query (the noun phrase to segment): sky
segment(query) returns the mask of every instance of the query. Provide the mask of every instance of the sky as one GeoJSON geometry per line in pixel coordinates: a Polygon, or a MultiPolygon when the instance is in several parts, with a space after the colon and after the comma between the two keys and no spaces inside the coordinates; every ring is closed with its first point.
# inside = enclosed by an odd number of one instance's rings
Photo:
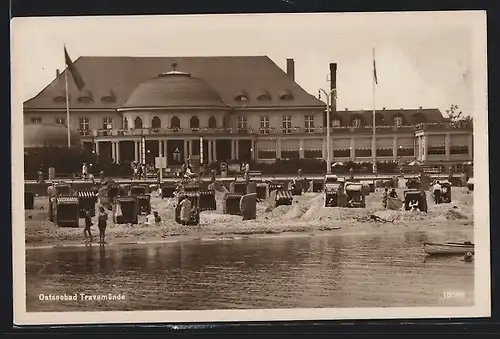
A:
{"type": "Polygon", "coordinates": [[[13,79],[17,81],[22,92],[19,97],[24,101],[34,96],[55,78],[56,69],[64,69],[63,47],[64,43],[73,61],[80,56],[212,56],[267,55],[281,68],[286,69],[286,58],[295,59],[295,81],[311,94],[317,96],[320,88],[328,89],[329,62],[338,63],[337,84],[338,92],[337,109],[368,109],[385,107],[389,109],[410,108],[440,108],[444,114],[451,104],[457,104],[466,115],[474,116],[473,87],[485,79],[485,54],[475,48],[478,32],[484,31],[485,17],[481,12],[401,12],[397,13],[348,13],[304,14],[157,16],[113,17],[83,17],[21,18],[12,20],[12,55],[13,79]],[[373,49],[375,53],[378,82],[373,96],[373,49]]]}

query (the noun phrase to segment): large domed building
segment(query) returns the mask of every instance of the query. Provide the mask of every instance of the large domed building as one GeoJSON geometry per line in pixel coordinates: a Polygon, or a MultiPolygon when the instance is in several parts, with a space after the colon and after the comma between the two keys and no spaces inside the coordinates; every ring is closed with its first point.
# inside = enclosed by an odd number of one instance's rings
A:
{"type": "MultiPolygon", "coordinates": [[[[74,63],[85,82],[85,87],[80,91],[73,81],[69,82],[70,127],[79,131],[85,149],[96,153],[100,161],[153,163],[156,156],[166,156],[168,166],[181,164],[188,158],[199,159],[205,163],[230,160],[272,162],[276,159],[327,159],[325,102],[306,92],[295,80],[295,63],[293,59],[286,59],[286,68],[282,69],[267,56],[234,56],[224,57],[80,57],[74,63]]],[[[383,109],[376,112],[376,141],[372,136],[372,110],[336,110],[336,100],[332,100],[330,154],[332,162],[370,162],[374,154],[377,161],[406,161],[417,160],[430,164],[452,164],[472,160],[472,127],[450,128],[439,110],[431,108],[383,109]]],[[[57,78],[36,96],[24,103],[25,123],[49,123],[66,124],[66,97],[64,75],[57,72],[57,78]]],[[[336,87],[336,64],[330,64],[332,89],[336,87]]]]}
{"type": "Polygon", "coordinates": [[[177,63],[172,64],[173,71],[160,74],[156,77],[139,84],[132,92],[125,103],[119,107],[118,111],[147,111],[153,109],[159,110],[184,109],[220,109],[229,110],[230,108],[222,99],[219,93],[203,79],[194,77],[188,73],[176,71],[177,63]]]}

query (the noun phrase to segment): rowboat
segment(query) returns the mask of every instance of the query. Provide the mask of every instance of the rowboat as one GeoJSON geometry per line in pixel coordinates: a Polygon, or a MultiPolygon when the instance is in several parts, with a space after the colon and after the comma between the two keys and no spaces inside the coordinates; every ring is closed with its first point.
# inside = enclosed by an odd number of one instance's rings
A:
{"type": "Polygon", "coordinates": [[[445,255],[463,255],[467,253],[474,254],[474,244],[468,243],[460,243],[448,242],[446,243],[424,243],[424,250],[427,254],[436,255],[440,254],[445,255]]]}

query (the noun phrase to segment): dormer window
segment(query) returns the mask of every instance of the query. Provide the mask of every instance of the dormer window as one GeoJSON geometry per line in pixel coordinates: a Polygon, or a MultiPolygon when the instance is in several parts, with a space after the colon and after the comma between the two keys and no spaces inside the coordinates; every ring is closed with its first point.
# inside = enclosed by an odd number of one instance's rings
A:
{"type": "Polygon", "coordinates": [[[341,123],[339,119],[337,118],[336,118],[332,120],[332,122],[331,126],[334,127],[340,127],[341,125],[341,123]]]}
{"type": "Polygon", "coordinates": [[[362,123],[360,118],[357,118],[353,119],[352,125],[354,128],[358,128],[361,127],[362,123]]]}
{"type": "Polygon", "coordinates": [[[116,97],[113,91],[111,90],[107,90],[109,91],[104,92],[101,98],[101,102],[104,103],[112,103],[116,102],[116,97]]]}
{"type": "Polygon", "coordinates": [[[287,100],[285,101],[293,100],[293,94],[292,96],[291,92],[287,91],[282,91],[279,95],[280,100],[287,100]]]}
{"type": "Polygon", "coordinates": [[[54,102],[59,103],[65,103],[66,101],[66,97],[62,95],[60,95],[53,98],[53,100],[54,102]]]}
{"type": "Polygon", "coordinates": [[[398,116],[394,117],[394,125],[397,127],[401,127],[403,124],[403,118],[401,116],[398,116]]]}
{"type": "Polygon", "coordinates": [[[101,102],[106,103],[114,103],[115,101],[114,97],[109,96],[105,96],[101,98],[101,102]]]}
{"type": "Polygon", "coordinates": [[[79,102],[86,103],[91,103],[93,102],[92,98],[85,96],[83,97],[79,97],[78,100],[79,102]]]}
{"type": "Polygon", "coordinates": [[[93,102],[93,98],[91,93],[88,91],[82,91],[79,96],[78,99],[79,102],[86,103],[91,103],[93,102]]]}
{"type": "Polygon", "coordinates": [[[235,99],[237,101],[244,102],[248,101],[248,97],[244,95],[241,94],[241,95],[236,96],[235,99]]]}
{"type": "Polygon", "coordinates": [[[270,96],[269,92],[265,91],[263,92],[257,96],[257,100],[260,101],[271,101],[271,94],[270,96]]]}

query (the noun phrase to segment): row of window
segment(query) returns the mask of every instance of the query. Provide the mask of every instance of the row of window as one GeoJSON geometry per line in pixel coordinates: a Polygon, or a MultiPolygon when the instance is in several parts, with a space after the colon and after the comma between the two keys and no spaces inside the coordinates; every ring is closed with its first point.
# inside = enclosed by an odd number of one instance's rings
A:
{"type": "MultiPolygon", "coordinates": [[[[249,101],[249,96],[245,94],[239,94],[234,98],[235,100],[236,101],[245,102],[249,101]]],[[[293,100],[293,95],[288,92],[284,92],[279,95],[280,100],[293,100]]],[[[267,94],[262,94],[258,96],[257,95],[257,100],[260,101],[271,101],[271,99],[272,99],[270,94],[266,93],[267,94]]]]}
{"type": "MultiPolygon", "coordinates": [[[[91,94],[87,94],[77,98],[77,101],[83,103],[92,103],[95,101],[94,100],[91,94]]],[[[101,98],[101,102],[106,103],[115,103],[116,99],[114,95],[109,95],[101,98]]],[[[66,101],[66,96],[61,95],[53,98],[53,101],[59,103],[65,103],[66,101]]]]}
{"type": "MultiPolygon", "coordinates": [[[[407,147],[409,148],[398,148],[396,151],[396,156],[414,156],[414,148],[407,147]]],[[[355,150],[355,157],[371,157],[372,155],[371,148],[360,148],[355,150]]],[[[375,151],[377,156],[381,156],[392,157],[393,155],[393,148],[379,148],[375,151]]],[[[334,157],[346,157],[344,158],[350,157],[350,149],[334,149],[333,152],[334,157]]]]}
{"type": "MultiPolygon", "coordinates": [[[[40,117],[34,117],[30,119],[30,122],[34,124],[41,124],[42,122],[42,118],[40,117]]],[[[66,125],[66,119],[64,118],[55,118],[55,123],[57,124],[66,125]]]]}
{"type": "MultiPolygon", "coordinates": [[[[393,125],[397,127],[399,127],[403,126],[403,119],[401,116],[397,116],[393,118],[393,125]]],[[[363,126],[363,122],[361,118],[354,118],[352,121],[352,127],[358,128],[363,126]]],[[[340,119],[332,119],[331,124],[332,127],[341,127],[341,123],[340,119]]],[[[378,123],[379,126],[382,123],[378,123]]]]}
{"type": "MultiPolygon", "coordinates": [[[[260,116],[260,133],[265,134],[269,134],[271,129],[269,116],[260,116]]],[[[282,116],[282,133],[287,134],[292,134],[292,116],[282,116]]],[[[315,123],[314,116],[308,115],[304,117],[304,127],[306,133],[313,133],[315,128],[315,123]]],[[[248,129],[247,117],[239,115],[237,123],[238,129],[243,131],[248,129]]],[[[79,129],[82,131],[86,131],[90,130],[89,118],[79,118],[79,129]]],[[[151,122],[151,128],[156,128],[158,129],[162,127],[161,119],[155,115],[151,122]]],[[[103,129],[113,129],[113,118],[103,118],[103,129]]],[[[198,117],[194,116],[190,118],[190,128],[195,129],[200,127],[200,122],[198,117]]],[[[170,128],[180,128],[180,119],[174,115],[170,122],[170,128]]],[[[133,128],[138,129],[143,129],[143,120],[139,117],[135,117],[133,128]]],[[[210,116],[208,123],[208,128],[217,128],[217,122],[214,116],[210,116]]],[[[362,126],[361,119],[357,118],[353,120],[353,127],[358,128],[362,126]]],[[[400,127],[403,123],[402,117],[395,117],[394,120],[396,126],[400,127]]],[[[41,123],[42,118],[38,117],[35,117],[30,119],[32,123],[41,123]]],[[[332,122],[332,127],[340,127],[340,120],[334,119],[332,122]]],[[[56,118],[56,124],[66,124],[65,118],[56,118]]],[[[124,129],[129,129],[128,120],[124,119],[124,129]]],[[[223,122],[223,127],[227,127],[227,121],[225,118],[223,122]]]]}
{"type": "MultiPolygon", "coordinates": [[[[450,154],[453,155],[461,155],[468,154],[469,150],[469,148],[466,144],[461,146],[451,146],[450,149],[450,154]]],[[[446,151],[445,146],[429,146],[427,152],[428,155],[445,155],[446,151]]]]}

